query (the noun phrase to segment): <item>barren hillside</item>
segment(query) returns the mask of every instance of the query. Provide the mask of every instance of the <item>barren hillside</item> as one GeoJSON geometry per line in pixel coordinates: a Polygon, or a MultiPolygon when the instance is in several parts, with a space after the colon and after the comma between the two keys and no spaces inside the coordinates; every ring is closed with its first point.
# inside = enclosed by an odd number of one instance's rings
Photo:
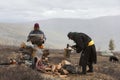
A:
{"type": "Polygon", "coordinates": [[[69,18],[71,19],[66,18],[62,18],[52,19],[36,21],[27,23],[8,23],[0,23],[0,33],[1,31],[0,38],[1,36],[0,44],[7,44],[9,43],[10,45],[19,42],[25,42],[28,35],[31,30],[33,29],[34,23],[38,22],[40,25],[41,30],[43,30],[45,34],[47,39],[46,41],[46,45],[50,48],[60,48],[60,49],[66,46],[67,43],[70,43],[70,39],[69,41],[67,37],[68,32],[72,31],[72,32],[76,31],[78,32],[82,32],[88,34],[94,41],[96,45],[97,49],[106,50],[108,49],[109,40],[112,39],[113,39],[116,47],[115,46],[115,50],[116,50],[120,51],[119,45],[120,45],[119,41],[120,41],[119,35],[120,31],[119,32],[120,25],[119,20],[120,22],[120,16],[106,16],[104,17],[97,18],[91,19],[76,19],[69,18]]]}

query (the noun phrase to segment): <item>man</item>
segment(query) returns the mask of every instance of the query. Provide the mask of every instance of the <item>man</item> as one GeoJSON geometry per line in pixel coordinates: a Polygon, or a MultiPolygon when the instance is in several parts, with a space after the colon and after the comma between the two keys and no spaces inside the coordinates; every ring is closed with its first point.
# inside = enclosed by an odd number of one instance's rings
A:
{"type": "Polygon", "coordinates": [[[27,41],[31,41],[31,42],[34,46],[34,50],[32,54],[32,68],[34,69],[36,65],[37,60],[40,59],[41,59],[43,53],[41,49],[43,48],[43,45],[46,39],[46,38],[43,31],[39,29],[41,28],[40,27],[38,23],[35,23],[34,26],[34,30],[33,30],[29,33],[27,41]]]}
{"type": "Polygon", "coordinates": [[[43,31],[41,30],[40,29],[39,25],[40,24],[36,23],[34,25],[34,30],[33,30],[29,33],[27,41],[31,41],[33,45],[41,46],[44,42],[46,39],[46,38],[43,31]]]}
{"type": "Polygon", "coordinates": [[[97,59],[96,55],[96,51],[94,43],[92,39],[87,35],[83,33],[73,32],[69,32],[67,36],[68,36],[69,39],[73,40],[76,44],[77,45],[73,45],[72,48],[76,49],[76,52],[79,53],[81,52],[81,56],[80,59],[79,64],[82,68],[82,73],[80,74],[86,74],[86,72],[93,72],[93,63],[96,63],[97,59]],[[86,68],[88,64],[89,69],[90,70],[86,71],[86,68]]]}

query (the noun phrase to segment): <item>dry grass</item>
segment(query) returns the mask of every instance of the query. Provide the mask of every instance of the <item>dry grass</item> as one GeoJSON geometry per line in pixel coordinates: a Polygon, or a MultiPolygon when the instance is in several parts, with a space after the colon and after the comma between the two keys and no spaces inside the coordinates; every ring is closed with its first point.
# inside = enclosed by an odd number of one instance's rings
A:
{"type": "Polygon", "coordinates": [[[0,70],[0,80],[41,80],[44,79],[40,76],[41,75],[37,73],[39,72],[34,71],[29,68],[27,68],[23,66],[11,66],[7,67],[1,67],[0,70]]]}
{"type": "MultiPolygon", "coordinates": [[[[69,74],[67,78],[61,78],[56,75],[50,74],[45,74],[38,72],[40,71],[32,70],[31,68],[27,67],[24,65],[19,66],[17,65],[5,66],[1,65],[0,68],[0,80],[120,80],[120,75],[119,77],[120,71],[120,62],[118,63],[113,63],[109,62],[109,58],[108,57],[98,56],[98,63],[94,65],[94,70],[95,72],[91,74],[83,75],[73,74],[69,74]]],[[[17,57],[18,53],[17,52],[18,48],[5,47],[3,48],[2,46],[2,50],[0,47],[0,63],[4,62],[8,62],[10,57],[18,58],[17,57]]],[[[51,61],[51,62],[56,64],[60,62],[64,59],[63,55],[63,51],[59,52],[58,53],[56,49],[55,51],[50,51],[49,61],[51,61]]],[[[74,64],[78,64],[79,59],[79,55],[81,54],[71,54],[71,56],[69,60],[74,64]]],[[[120,61],[120,57],[118,53],[117,55],[119,56],[119,59],[120,61]]]]}

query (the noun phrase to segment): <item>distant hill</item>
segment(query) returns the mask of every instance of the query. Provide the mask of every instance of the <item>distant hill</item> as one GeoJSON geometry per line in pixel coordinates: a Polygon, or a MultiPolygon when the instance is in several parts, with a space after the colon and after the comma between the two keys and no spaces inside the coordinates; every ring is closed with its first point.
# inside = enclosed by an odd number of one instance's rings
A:
{"type": "Polygon", "coordinates": [[[5,45],[9,44],[7,45],[13,45],[25,40],[26,39],[25,35],[26,36],[27,33],[28,35],[27,31],[29,28],[30,27],[25,27],[25,25],[23,24],[17,24],[11,23],[13,24],[7,23],[0,23],[0,39],[1,37],[0,42],[1,44],[5,45]]]}
{"type": "MultiPolygon", "coordinates": [[[[97,48],[97,49],[106,50],[108,49],[109,40],[112,39],[115,41],[116,50],[120,50],[120,46],[119,48],[120,42],[120,35],[119,37],[120,29],[120,16],[105,16],[107,17],[103,17],[91,19],[63,19],[65,18],[52,19],[36,21],[36,22],[40,23],[41,28],[45,33],[47,38],[46,45],[47,45],[51,48],[65,48],[67,43],[73,44],[72,43],[72,41],[68,40],[67,35],[67,33],[71,31],[74,32],[83,32],[87,34],[92,37],[96,44],[97,48]]],[[[31,22],[27,23],[15,23],[10,24],[6,23],[0,23],[0,30],[1,34],[0,35],[1,41],[2,43],[2,39],[5,43],[6,38],[8,40],[7,43],[10,39],[12,42],[12,40],[20,42],[21,41],[26,41],[27,36],[29,32],[30,32],[33,27],[34,22],[31,22]],[[4,38],[5,40],[3,40],[4,38]]]]}

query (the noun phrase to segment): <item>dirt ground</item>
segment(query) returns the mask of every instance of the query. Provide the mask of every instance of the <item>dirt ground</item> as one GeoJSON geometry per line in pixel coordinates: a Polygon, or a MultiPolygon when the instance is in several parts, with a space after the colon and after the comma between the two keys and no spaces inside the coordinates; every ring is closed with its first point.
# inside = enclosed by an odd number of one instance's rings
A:
{"type": "MultiPolygon", "coordinates": [[[[97,64],[94,64],[94,73],[88,73],[85,75],[80,75],[76,74],[74,75],[72,74],[68,75],[67,80],[120,80],[120,75],[119,77],[120,71],[120,62],[112,63],[114,62],[109,62],[109,57],[105,56],[99,56],[101,55],[97,56],[97,64]]],[[[55,61],[62,61],[60,60],[64,59],[64,54],[63,54],[64,52],[59,53],[55,52],[53,52],[52,54],[51,52],[50,58],[52,58],[52,59],[51,61],[55,63],[57,62],[55,61]]],[[[66,60],[72,61],[70,62],[73,63],[75,65],[79,63],[80,54],[78,53],[72,53],[70,56],[70,58],[66,60]]],[[[119,58],[120,60],[120,56],[118,53],[117,55],[119,58]]],[[[80,70],[81,72],[81,69],[80,70]]]]}
{"type": "MultiPolygon", "coordinates": [[[[33,70],[30,68],[26,66],[22,65],[18,66],[19,65],[9,66],[0,65],[0,80],[16,80],[16,77],[18,78],[17,80],[120,80],[120,75],[119,77],[120,71],[120,62],[115,63],[111,62],[109,62],[109,57],[103,56],[97,56],[97,60],[98,60],[97,64],[94,65],[94,73],[87,73],[86,75],[72,74],[67,75],[67,77],[65,78],[60,78],[59,76],[51,74],[45,74],[38,71],[33,70]],[[19,74],[23,73],[25,74],[21,75],[19,74]]],[[[19,48],[10,47],[8,48],[4,47],[0,47],[0,63],[7,62],[9,62],[9,59],[12,58],[17,59],[18,51],[17,53],[18,49],[19,48]]],[[[50,50],[49,61],[52,63],[57,64],[63,60],[65,59],[64,56],[64,51],[60,50],[50,50]]],[[[72,61],[70,62],[74,65],[78,64],[79,60],[80,54],[76,53],[72,53],[69,59],[66,60],[72,61]]],[[[120,61],[120,54],[117,54],[119,59],[120,61]]]]}

